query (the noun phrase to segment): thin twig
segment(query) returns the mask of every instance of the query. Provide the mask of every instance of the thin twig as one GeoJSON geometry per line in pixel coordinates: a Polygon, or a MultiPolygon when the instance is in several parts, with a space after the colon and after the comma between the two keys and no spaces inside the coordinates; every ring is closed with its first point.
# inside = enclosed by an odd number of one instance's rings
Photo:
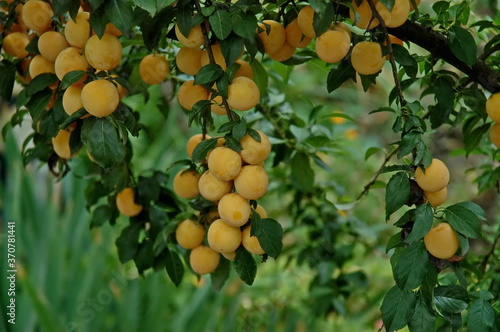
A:
{"type": "MultiPolygon", "coordinates": [[[[202,33],[204,37],[204,46],[207,51],[208,56],[211,64],[216,64],[215,58],[210,44],[210,40],[209,40],[207,27],[206,26],[204,21],[201,25],[201,27],[202,33]]],[[[229,121],[234,121],[236,120],[233,115],[233,113],[230,107],[229,106],[227,99],[223,96],[221,95],[223,105],[226,110],[226,113],[228,117],[229,121]]],[[[199,0],[195,0],[194,3],[195,1],[196,8],[199,14],[201,15],[201,8],[199,0]]]]}
{"type": "Polygon", "coordinates": [[[378,170],[373,176],[369,182],[365,185],[363,190],[358,196],[356,200],[358,200],[362,198],[365,194],[367,194],[371,187],[375,183],[382,172],[382,171],[391,158],[394,156],[399,149],[399,146],[386,156],[382,164],[378,170]]]}
{"type": "Polygon", "coordinates": [[[405,97],[404,99],[401,83],[398,74],[393,52],[393,50],[388,31],[385,22],[377,10],[373,1],[374,0],[367,0],[368,3],[372,11],[373,16],[378,20],[384,34],[388,51],[390,63],[391,64],[392,72],[395,83],[396,92],[397,92],[401,107],[406,105],[405,97]]]}
{"type": "Polygon", "coordinates": [[[487,264],[490,257],[493,256],[496,245],[497,247],[498,242],[500,239],[500,234],[497,234],[497,235],[494,241],[490,250],[486,255],[481,263],[481,272],[484,273],[486,269],[487,264]]]}

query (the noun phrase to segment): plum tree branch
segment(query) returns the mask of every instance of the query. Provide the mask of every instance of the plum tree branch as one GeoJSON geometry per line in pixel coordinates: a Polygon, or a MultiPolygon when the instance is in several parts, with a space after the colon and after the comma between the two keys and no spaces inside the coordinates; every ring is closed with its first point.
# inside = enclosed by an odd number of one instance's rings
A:
{"type": "MultiPolygon", "coordinates": [[[[404,24],[396,28],[387,28],[389,33],[403,40],[411,42],[430,52],[434,56],[443,60],[461,71],[468,76],[474,81],[490,92],[496,92],[500,91],[500,74],[487,66],[482,58],[478,58],[475,64],[471,67],[466,64],[455,56],[450,47],[447,37],[429,27],[424,26],[418,23],[407,20],[404,24]]],[[[339,7],[338,14],[344,17],[349,17],[349,8],[344,5],[339,7]]]]}

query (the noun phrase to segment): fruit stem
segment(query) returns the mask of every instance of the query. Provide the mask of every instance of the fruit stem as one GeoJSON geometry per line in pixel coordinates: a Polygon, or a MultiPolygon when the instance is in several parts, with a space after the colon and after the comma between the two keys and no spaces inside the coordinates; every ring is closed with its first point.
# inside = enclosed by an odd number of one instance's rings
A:
{"type": "MultiPolygon", "coordinates": [[[[208,31],[206,26],[203,21],[202,25],[201,23],[201,28],[204,39],[204,46],[207,51],[207,53],[209,58],[210,64],[216,64],[215,58],[211,48],[210,41],[208,35],[208,31]]],[[[229,121],[236,121],[236,120],[233,115],[233,113],[225,97],[221,95],[222,101],[222,103],[226,111],[229,121]]],[[[201,16],[201,6],[199,0],[195,0],[195,5],[198,12],[201,16]]]]}
{"type": "Polygon", "coordinates": [[[379,13],[375,6],[373,0],[367,0],[368,3],[372,11],[372,15],[378,20],[384,34],[385,38],[392,70],[393,77],[395,82],[395,86],[399,101],[401,108],[407,104],[403,95],[400,79],[399,79],[396,65],[392,45],[389,36],[388,30],[384,20],[379,13]]]}

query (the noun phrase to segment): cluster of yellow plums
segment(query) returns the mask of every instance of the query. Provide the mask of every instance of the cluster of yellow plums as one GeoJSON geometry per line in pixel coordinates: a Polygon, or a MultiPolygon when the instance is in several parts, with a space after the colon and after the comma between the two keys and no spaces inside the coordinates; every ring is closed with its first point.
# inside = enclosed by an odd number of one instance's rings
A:
{"type": "MultiPolygon", "coordinates": [[[[180,246],[191,251],[190,256],[190,264],[193,271],[199,274],[205,274],[213,272],[218,266],[221,254],[229,260],[234,260],[236,249],[242,245],[248,251],[253,254],[261,255],[265,253],[256,237],[250,235],[251,228],[250,223],[253,210],[263,218],[267,218],[267,213],[261,205],[257,205],[252,209],[251,201],[258,200],[266,193],[268,185],[268,175],[262,165],[272,149],[268,138],[264,133],[257,131],[260,137],[260,143],[248,134],[243,137],[240,142],[242,149],[239,153],[225,146],[223,138],[219,138],[217,147],[210,151],[206,159],[206,170],[201,174],[195,169],[180,170],[176,175],[173,182],[174,192],[180,197],[187,199],[192,199],[200,195],[207,201],[213,202],[212,211],[202,213],[200,220],[186,219],[179,224],[176,230],[176,240],[180,246]]],[[[187,146],[187,153],[190,158],[194,149],[202,140],[210,137],[199,134],[189,139],[187,146]]]]}
{"type": "MultiPolygon", "coordinates": [[[[315,12],[311,6],[305,6],[299,11],[298,16],[285,27],[279,22],[272,20],[265,20],[259,24],[259,36],[269,57],[277,61],[285,61],[292,57],[295,52],[296,48],[304,48],[316,37],[315,47],[318,57],[328,63],[336,63],[345,58],[351,49],[351,31],[347,25],[340,22],[331,25],[330,29],[317,37],[313,24],[315,12]]],[[[370,41],[361,41],[352,47],[350,60],[353,67],[359,74],[368,75],[374,74],[381,70],[386,59],[382,52],[382,48],[379,43],[370,41]]],[[[412,8],[410,0],[396,0],[390,12],[380,1],[374,1],[377,10],[387,27],[398,27],[405,22],[412,8]]],[[[379,25],[378,19],[374,18],[369,3],[365,0],[358,6],[354,0],[352,3],[354,11],[350,11],[351,20],[361,29],[372,29],[379,25]]]]}
{"type": "Polygon", "coordinates": [[[493,120],[494,124],[490,130],[490,138],[492,142],[496,147],[500,149],[500,93],[493,93],[488,99],[486,103],[486,110],[489,117],[493,120]]]}
{"type": "MultiPolygon", "coordinates": [[[[449,171],[447,167],[441,160],[434,158],[429,166],[424,171],[418,167],[415,173],[415,180],[424,193],[424,200],[428,201],[432,206],[437,207],[445,202],[447,195],[447,188],[450,178],[449,171]]],[[[430,254],[437,258],[444,259],[449,259],[456,253],[459,247],[459,241],[455,232],[449,223],[443,222],[431,228],[427,235],[424,236],[424,243],[426,248],[430,254]]]]}
{"type": "MultiPolygon", "coordinates": [[[[210,63],[210,59],[209,50],[200,48],[204,43],[204,37],[201,25],[197,25],[190,29],[188,36],[184,36],[176,24],[175,29],[175,33],[182,46],[176,56],[176,64],[178,69],[182,72],[189,75],[195,76],[202,67],[210,63]]],[[[228,87],[228,96],[227,100],[229,108],[240,111],[246,111],[251,109],[256,106],[260,99],[260,92],[257,85],[253,80],[253,71],[249,63],[239,58],[236,62],[240,67],[234,75],[231,83],[228,87]]],[[[187,80],[180,86],[177,97],[180,105],[189,112],[197,102],[201,100],[212,100],[211,110],[214,114],[221,115],[226,115],[227,111],[223,104],[222,97],[218,95],[215,85],[210,91],[201,85],[195,85],[193,80],[187,80]]],[[[227,69],[226,61],[222,53],[220,43],[210,45],[210,51],[216,64],[220,66],[223,70],[227,69]]]]}

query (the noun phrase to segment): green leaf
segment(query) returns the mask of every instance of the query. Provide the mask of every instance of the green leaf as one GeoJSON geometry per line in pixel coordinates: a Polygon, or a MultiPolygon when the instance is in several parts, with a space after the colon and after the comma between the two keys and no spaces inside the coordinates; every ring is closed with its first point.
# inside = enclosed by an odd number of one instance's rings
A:
{"type": "Polygon", "coordinates": [[[179,286],[183,278],[184,272],[184,267],[180,257],[178,253],[171,250],[166,250],[165,265],[167,273],[172,282],[177,286],[179,286]]]}
{"type": "Polygon", "coordinates": [[[144,43],[148,50],[152,51],[156,46],[159,42],[163,29],[168,26],[174,17],[173,12],[170,8],[165,8],[157,13],[152,19],[148,19],[143,21],[140,25],[143,37],[144,43]]]}
{"type": "Polygon", "coordinates": [[[121,103],[120,103],[115,111],[110,115],[118,121],[124,124],[125,126],[134,137],[138,137],[140,129],[141,129],[140,125],[138,121],[138,117],[137,113],[133,111],[127,106],[121,103]]]}
{"type": "Polygon", "coordinates": [[[38,47],[38,43],[39,37],[37,36],[35,36],[29,43],[25,48],[25,50],[32,54],[40,54],[38,47]]]}
{"type": "Polygon", "coordinates": [[[110,220],[113,213],[113,209],[108,205],[103,205],[98,207],[92,212],[92,216],[90,224],[90,228],[92,229],[93,228],[102,226],[106,221],[110,220]]]}
{"type": "Polygon", "coordinates": [[[449,223],[455,231],[459,232],[468,237],[473,238],[481,238],[481,232],[480,221],[476,214],[464,206],[459,204],[454,205],[450,206],[445,209],[445,215],[449,223]]]}
{"type": "Polygon", "coordinates": [[[401,231],[391,236],[386,246],[386,253],[387,253],[392,249],[396,247],[400,246],[404,243],[403,242],[401,238],[401,231]]]}
{"type": "Polygon", "coordinates": [[[106,6],[102,5],[101,6],[93,10],[92,14],[90,17],[89,21],[91,26],[94,30],[97,36],[100,38],[103,36],[106,28],[107,23],[109,23],[109,19],[105,13],[105,7],[106,6]]]}
{"type": "Polygon", "coordinates": [[[409,154],[410,154],[417,145],[420,140],[421,142],[421,133],[413,131],[410,132],[405,134],[402,138],[399,144],[399,150],[397,151],[397,155],[398,159],[400,159],[409,154]]]}
{"type": "Polygon", "coordinates": [[[235,140],[240,141],[246,135],[247,131],[247,122],[242,118],[239,123],[232,127],[231,134],[235,140]]]}
{"type": "Polygon", "coordinates": [[[236,250],[236,254],[234,262],[234,266],[241,279],[248,285],[252,285],[256,275],[257,268],[255,260],[252,255],[252,254],[247,251],[242,245],[236,250]]]}
{"type": "Polygon", "coordinates": [[[106,15],[110,22],[114,24],[122,33],[128,36],[130,34],[131,26],[133,18],[133,12],[131,4],[125,0],[110,0],[105,2],[105,11],[106,15]]]}
{"type": "Polygon", "coordinates": [[[427,303],[432,303],[433,299],[434,291],[437,281],[438,272],[437,271],[434,265],[429,261],[426,266],[427,272],[426,272],[424,280],[420,288],[420,291],[423,298],[426,302],[427,303]]]}
{"type": "Polygon", "coordinates": [[[309,156],[306,154],[301,152],[297,152],[294,156],[291,161],[291,180],[293,185],[300,189],[304,191],[311,191],[314,186],[314,172],[312,168],[311,168],[309,156]]]}
{"type": "Polygon", "coordinates": [[[395,58],[395,61],[401,65],[404,69],[406,73],[410,78],[415,79],[418,72],[418,65],[415,59],[413,58],[405,47],[397,44],[392,44],[393,53],[395,58]]]}
{"type": "Polygon", "coordinates": [[[230,273],[230,261],[228,260],[223,257],[221,257],[218,265],[215,271],[210,274],[211,279],[213,288],[218,291],[220,291],[229,277],[230,273]]]}
{"type": "Polygon", "coordinates": [[[250,62],[254,75],[254,81],[257,85],[259,88],[259,90],[261,97],[265,96],[267,92],[268,79],[268,75],[267,72],[260,62],[255,59],[253,59],[251,63],[250,62]]]}
{"type": "Polygon", "coordinates": [[[49,102],[52,97],[52,92],[50,89],[46,89],[33,95],[26,105],[26,107],[29,111],[34,123],[38,122],[43,116],[49,102]]]}
{"type": "Polygon", "coordinates": [[[239,11],[237,11],[231,14],[231,22],[233,30],[237,35],[241,37],[249,40],[254,38],[256,32],[257,26],[257,20],[255,16],[248,13],[244,13],[239,11]]]}
{"type": "Polygon", "coordinates": [[[474,38],[470,32],[463,28],[457,25],[453,25],[448,31],[448,36],[450,43],[450,47],[454,55],[459,59],[469,66],[473,66],[476,62],[477,47],[474,38]]]}
{"type": "Polygon", "coordinates": [[[428,254],[422,241],[418,241],[413,243],[404,249],[399,257],[394,269],[394,278],[400,289],[411,290],[421,286],[425,278],[426,271],[426,265],[428,261],[428,254]]]}
{"type": "Polygon", "coordinates": [[[433,220],[433,211],[432,206],[428,203],[417,206],[415,213],[415,222],[412,231],[409,235],[405,240],[405,242],[410,243],[414,241],[418,240],[424,237],[428,233],[432,226],[433,220]]]}
{"type": "Polygon", "coordinates": [[[451,76],[438,76],[433,82],[435,97],[440,105],[440,107],[444,109],[448,109],[453,108],[455,97],[454,82],[451,76]]]}
{"type": "Polygon", "coordinates": [[[282,240],[283,236],[283,229],[279,222],[275,220],[270,218],[266,218],[262,219],[258,217],[254,218],[254,214],[259,214],[253,211],[252,215],[251,230],[254,236],[256,236],[264,252],[275,259],[278,257],[282,250],[283,246],[282,240]]]}
{"type": "Polygon", "coordinates": [[[380,1],[389,11],[393,11],[392,10],[395,4],[395,0],[380,0],[380,1]]]}
{"type": "Polygon", "coordinates": [[[330,93],[340,87],[345,82],[349,79],[356,81],[356,72],[352,66],[351,61],[343,59],[340,63],[336,68],[332,68],[328,74],[327,83],[327,89],[329,93],[330,93]]]}
{"type": "Polygon", "coordinates": [[[228,12],[223,9],[221,9],[214,12],[209,18],[209,22],[212,30],[216,36],[219,40],[223,40],[228,37],[231,32],[233,28],[231,18],[228,12]]]}
{"type": "Polygon", "coordinates": [[[68,117],[66,117],[65,121],[61,124],[59,128],[60,130],[65,129],[72,123],[78,120],[83,116],[89,113],[82,107],[82,108],[77,111],[70,116],[68,117]]]}
{"type": "Polygon", "coordinates": [[[204,159],[205,159],[206,155],[217,146],[218,139],[216,138],[211,138],[202,141],[198,144],[194,150],[193,149],[192,158],[193,162],[198,162],[204,159]]]}
{"type": "Polygon", "coordinates": [[[26,86],[25,91],[27,97],[30,97],[36,93],[41,91],[48,87],[50,85],[56,82],[58,82],[58,79],[56,75],[52,73],[44,73],[37,76],[26,86]]]}
{"type": "Polygon", "coordinates": [[[6,100],[11,100],[15,79],[16,69],[16,65],[11,62],[6,60],[2,60],[0,64],[0,71],[3,75],[0,75],[0,97],[6,100]]]}
{"type": "Polygon", "coordinates": [[[468,313],[468,320],[467,327],[469,332],[486,332],[493,331],[495,321],[497,314],[491,304],[485,300],[481,299],[474,302],[470,307],[468,313]]]}
{"type": "Polygon", "coordinates": [[[469,299],[468,293],[466,289],[460,286],[456,285],[450,285],[446,286],[439,286],[435,289],[434,296],[434,300],[435,304],[439,311],[448,313],[452,314],[455,313],[460,313],[468,307],[468,303],[469,299]]]}
{"type": "Polygon", "coordinates": [[[313,27],[315,32],[318,37],[328,30],[335,15],[335,11],[332,2],[326,2],[324,9],[319,12],[315,10],[313,18],[313,27]]]}
{"type": "Polygon", "coordinates": [[[382,318],[385,327],[387,331],[393,331],[401,329],[408,324],[414,311],[416,301],[416,297],[413,292],[406,290],[402,290],[397,286],[393,286],[389,292],[386,295],[381,306],[382,318]]]}
{"type": "Polygon", "coordinates": [[[56,100],[52,109],[48,111],[42,113],[40,124],[40,134],[41,134],[47,137],[55,137],[59,131],[60,124],[64,122],[67,115],[64,110],[62,104],[62,97],[56,100]]]}
{"type": "Polygon", "coordinates": [[[141,224],[130,224],[122,230],[120,235],[117,239],[115,243],[117,247],[118,251],[119,259],[123,264],[133,259],[137,252],[139,235],[141,228],[141,224]]]}
{"type": "Polygon", "coordinates": [[[134,258],[134,262],[139,273],[139,274],[143,275],[144,271],[152,267],[153,267],[154,261],[153,242],[150,238],[146,238],[139,244],[137,252],[134,258]]]}
{"type": "Polygon", "coordinates": [[[223,69],[217,64],[208,64],[200,68],[198,72],[195,76],[194,83],[193,82],[194,85],[201,84],[205,84],[213,82],[219,78],[223,73],[223,69]]]}
{"type": "Polygon", "coordinates": [[[110,168],[121,163],[125,157],[125,148],[118,136],[116,128],[105,118],[89,118],[84,121],[82,128],[82,141],[86,146],[89,152],[98,164],[103,168],[110,168]]]}
{"type": "Polygon", "coordinates": [[[58,1],[53,1],[52,4],[54,13],[56,16],[63,15],[67,12],[69,12],[73,13],[76,7],[76,11],[77,13],[79,6],[80,8],[80,1],[78,0],[60,0],[58,1]]]}
{"type": "Polygon", "coordinates": [[[408,325],[411,332],[426,332],[433,331],[436,323],[436,317],[434,313],[428,306],[422,297],[419,297],[416,304],[412,317],[408,325]]]}
{"type": "Polygon", "coordinates": [[[85,71],[77,70],[68,73],[63,77],[60,88],[64,90],[65,89],[66,89],[70,86],[75,83],[79,80],[85,75],[85,71]]]}
{"type": "Polygon", "coordinates": [[[389,220],[390,215],[402,207],[407,200],[410,194],[410,185],[408,177],[404,172],[398,172],[392,176],[387,185],[385,197],[386,205],[386,220],[389,220]]]}
{"type": "Polygon", "coordinates": [[[460,206],[470,211],[475,214],[478,219],[485,221],[487,220],[486,214],[482,207],[475,203],[466,201],[468,202],[461,202],[454,205],[459,206],[460,206]]]}
{"type": "Polygon", "coordinates": [[[229,65],[233,63],[240,58],[244,50],[244,40],[240,37],[234,34],[230,34],[226,39],[220,41],[221,51],[226,61],[226,64],[229,65]]]}

